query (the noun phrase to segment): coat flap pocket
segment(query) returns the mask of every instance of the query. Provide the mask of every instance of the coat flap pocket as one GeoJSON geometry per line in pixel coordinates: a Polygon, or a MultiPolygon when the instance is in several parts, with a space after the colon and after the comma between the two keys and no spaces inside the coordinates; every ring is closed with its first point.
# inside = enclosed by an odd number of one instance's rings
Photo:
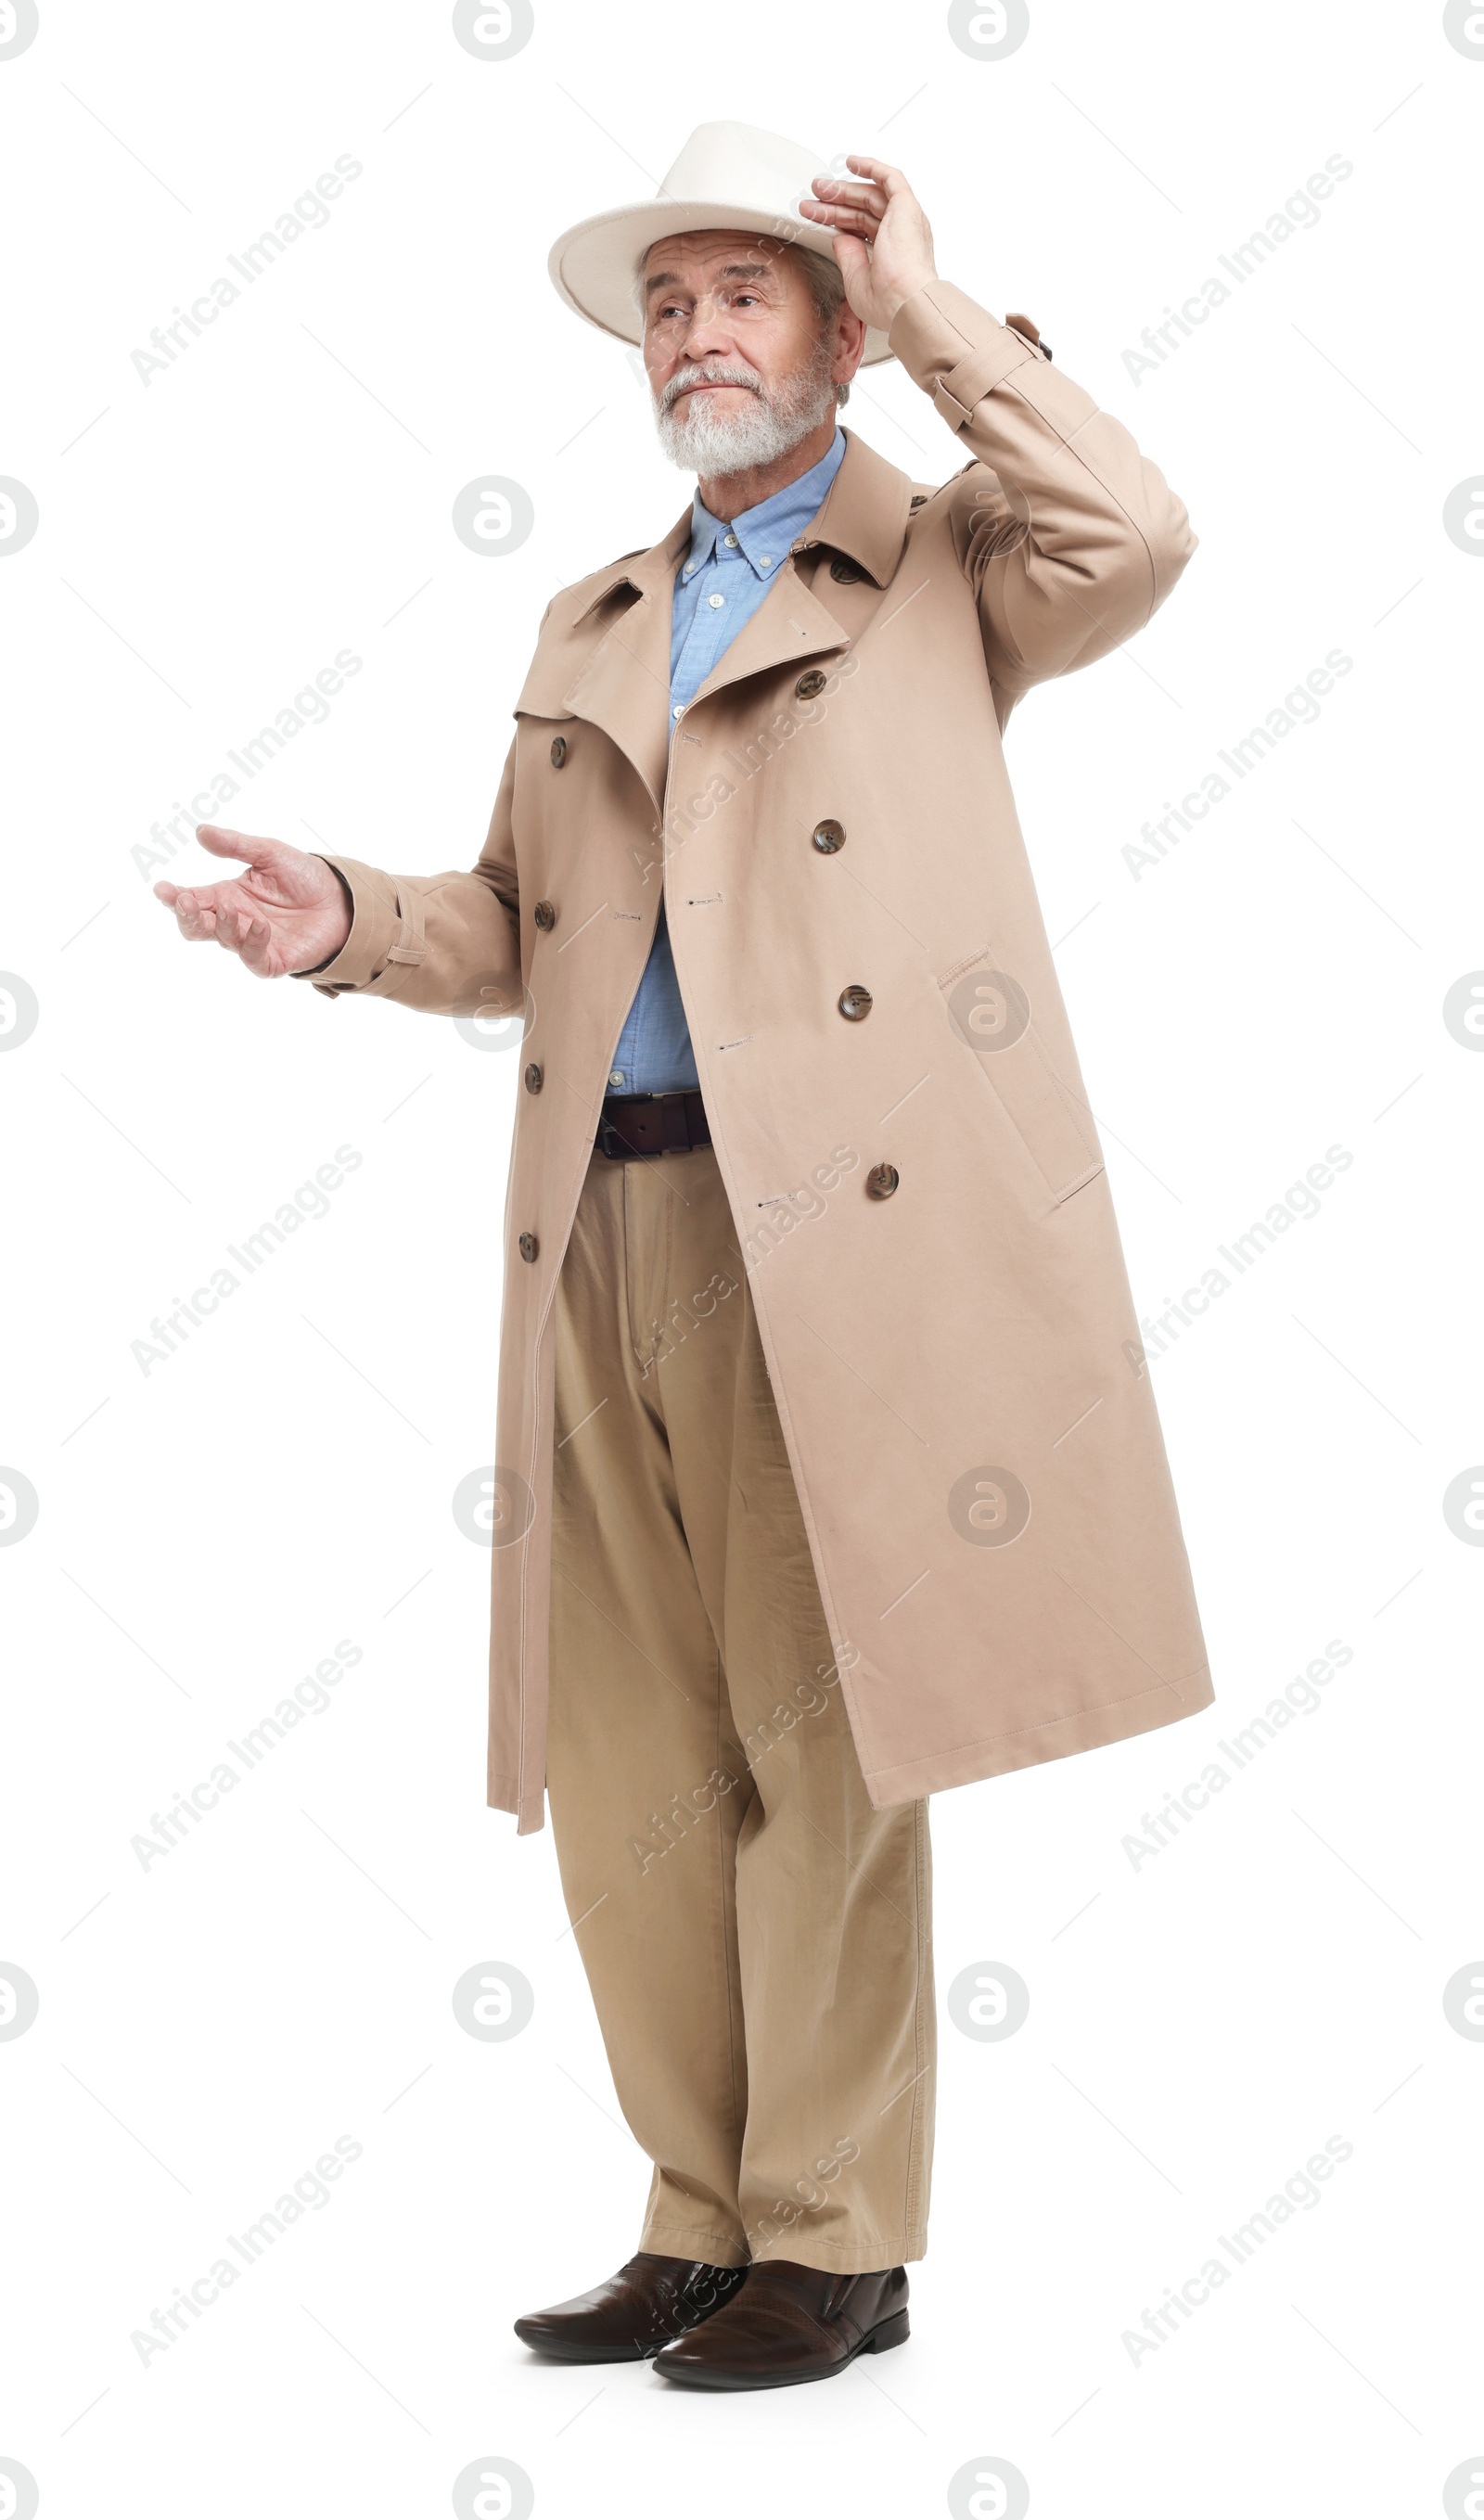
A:
{"type": "Polygon", "coordinates": [[[1075,1090],[1060,1078],[1036,1028],[1028,993],[1021,982],[996,965],[989,948],[953,969],[939,983],[954,1033],[975,1057],[981,1071],[995,1091],[1056,1200],[1059,1202],[1095,1177],[1103,1168],[1090,1114],[1075,1090]]]}

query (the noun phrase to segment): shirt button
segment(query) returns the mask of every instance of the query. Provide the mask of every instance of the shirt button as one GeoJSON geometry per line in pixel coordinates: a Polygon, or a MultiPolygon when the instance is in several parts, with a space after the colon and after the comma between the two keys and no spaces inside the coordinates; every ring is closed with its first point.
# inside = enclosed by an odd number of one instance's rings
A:
{"type": "Polygon", "coordinates": [[[538,900],[534,907],[533,917],[536,927],[543,932],[548,932],[553,929],[557,922],[557,913],[552,903],[548,900],[538,900]]]}
{"type": "Polygon", "coordinates": [[[772,555],[762,554],[759,560],[759,565],[764,568],[768,568],[774,565],[772,555]]]}
{"type": "Polygon", "coordinates": [[[527,1092],[534,1095],[541,1091],[543,1080],[543,1070],[538,1062],[530,1062],[524,1069],[523,1082],[527,1092]]]}
{"type": "Polygon", "coordinates": [[[609,1088],[616,1089],[622,1088],[626,1081],[625,1071],[615,1068],[609,1072],[607,1081],[609,1088]]]}
{"type": "Polygon", "coordinates": [[[868,1194],[877,1199],[883,1199],[892,1195],[898,1188],[900,1176],[896,1168],[888,1163],[882,1163],[873,1168],[868,1175],[866,1184],[868,1194]]]}
{"type": "Polygon", "coordinates": [[[724,538],[725,548],[735,549],[739,547],[737,534],[729,532],[724,538]]]}
{"type": "Polygon", "coordinates": [[[683,708],[684,704],[679,704],[672,707],[672,719],[678,719],[683,713],[683,708]]]}
{"type": "Polygon", "coordinates": [[[874,1002],[872,994],[863,984],[850,984],[841,994],[837,1002],[839,1012],[848,1019],[855,1021],[864,1019],[871,1012],[874,1002]]]}
{"type": "Polygon", "coordinates": [[[707,600],[710,608],[719,608],[723,607],[725,599],[720,593],[712,593],[707,600]]]}
{"type": "Polygon", "coordinates": [[[526,1231],[519,1236],[517,1248],[523,1261],[534,1262],[538,1256],[539,1246],[538,1237],[526,1231]]]}

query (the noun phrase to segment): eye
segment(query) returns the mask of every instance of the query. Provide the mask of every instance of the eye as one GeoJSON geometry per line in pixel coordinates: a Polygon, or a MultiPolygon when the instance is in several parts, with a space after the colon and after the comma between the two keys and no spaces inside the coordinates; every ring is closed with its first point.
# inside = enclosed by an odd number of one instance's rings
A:
{"type": "Polygon", "coordinates": [[[735,295],[733,303],[738,306],[750,306],[762,302],[754,293],[743,292],[735,295]]]}

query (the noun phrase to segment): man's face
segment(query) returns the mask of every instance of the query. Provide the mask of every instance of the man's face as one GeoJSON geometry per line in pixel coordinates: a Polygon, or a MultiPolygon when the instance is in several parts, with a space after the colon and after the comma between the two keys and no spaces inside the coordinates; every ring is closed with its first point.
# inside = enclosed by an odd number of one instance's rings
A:
{"type": "Polygon", "coordinates": [[[742,232],[709,231],[659,241],[646,256],[644,354],[663,444],[676,462],[703,473],[719,474],[771,461],[818,427],[833,408],[833,385],[853,374],[864,330],[852,316],[823,327],[795,248],[742,232]]]}

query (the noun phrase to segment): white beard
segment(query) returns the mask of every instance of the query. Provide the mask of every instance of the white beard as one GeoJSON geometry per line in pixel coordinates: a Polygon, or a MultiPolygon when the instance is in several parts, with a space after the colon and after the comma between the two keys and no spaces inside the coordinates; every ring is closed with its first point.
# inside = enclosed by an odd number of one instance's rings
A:
{"type": "Polygon", "coordinates": [[[752,369],[716,361],[688,365],[677,371],[665,388],[665,406],[655,413],[662,450],[676,465],[704,478],[723,478],[732,473],[764,466],[786,454],[819,426],[835,403],[829,350],[823,343],[820,355],[769,397],[752,369]],[[701,380],[745,385],[750,389],[733,409],[719,410],[711,397],[698,406],[692,396],[679,414],[672,407],[675,395],[701,380]]]}

